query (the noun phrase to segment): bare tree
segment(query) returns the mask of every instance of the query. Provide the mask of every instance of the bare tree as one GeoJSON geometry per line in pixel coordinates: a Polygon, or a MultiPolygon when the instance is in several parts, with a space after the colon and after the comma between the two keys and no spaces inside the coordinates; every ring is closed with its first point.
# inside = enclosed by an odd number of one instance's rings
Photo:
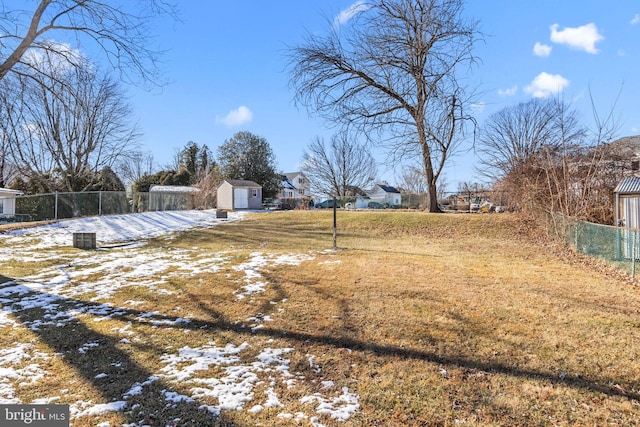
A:
{"type": "Polygon", "coordinates": [[[538,213],[554,214],[558,212],[579,219],[612,224],[613,216],[611,197],[613,189],[622,173],[616,148],[608,145],[619,127],[611,111],[605,118],[600,118],[592,100],[595,125],[591,130],[584,126],[577,112],[558,99],[534,100],[504,109],[489,118],[480,138],[480,149],[485,175],[494,177],[496,181],[494,188],[512,208],[538,213]]]}
{"type": "Polygon", "coordinates": [[[126,184],[129,185],[137,181],[144,176],[153,174],[156,168],[153,152],[148,152],[132,151],[130,154],[122,156],[121,160],[118,161],[116,169],[119,175],[126,184]]]}
{"type": "Polygon", "coordinates": [[[409,165],[404,168],[402,173],[400,186],[407,192],[414,194],[418,194],[427,193],[428,189],[424,177],[424,172],[421,168],[414,165],[409,165]]]}
{"type": "Polygon", "coordinates": [[[29,52],[36,56],[54,52],[75,65],[76,55],[72,45],[53,40],[60,37],[66,41],[74,40],[77,47],[95,45],[100,48],[109,62],[120,71],[122,77],[134,80],[140,76],[144,82],[157,83],[159,53],[149,47],[153,34],[149,26],[155,16],[161,14],[176,15],[176,9],[169,2],[162,0],[140,0],[115,3],[98,0],[38,0],[34,2],[24,2],[23,8],[10,9],[0,2],[0,81],[11,72],[37,78],[47,71],[33,66],[32,57],[29,52]]]}
{"type": "Polygon", "coordinates": [[[323,139],[318,137],[311,142],[304,153],[301,169],[314,188],[314,192],[325,195],[339,197],[346,196],[349,189],[355,187],[364,189],[376,180],[377,168],[375,160],[365,145],[349,139],[347,135],[343,133],[332,137],[328,146],[323,139]]]}
{"type": "Polygon", "coordinates": [[[515,172],[531,159],[540,154],[541,150],[555,150],[560,148],[563,144],[568,145],[580,144],[585,135],[586,130],[580,126],[577,112],[555,98],[535,99],[502,109],[488,118],[479,137],[478,153],[480,158],[480,164],[479,173],[493,180],[499,180],[515,172]]]}
{"type": "Polygon", "coordinates": [[[13,163],[19,167],[22,176],[41,181],[42,187],[50,190],[83,191],[89,183],[91,176],[106,167],[112,167],[120,158],[136,148],[139,135],[136,125],[130,121],[131,109],[119,84],[107,75],[101,74],[95,66],[85,60],[77,67],[56,69],[52,77],[36,81],[22,77],[16,79],[21,95],[13,100],[4,121],[4,131],[12,137],[10,146],[13,163]]]}
{"type": "Polygon", "coordinates": [[[477,23],[462,19],[463,0],[375,0],[365,4],[346,26],[336,27],[326,36],[310,35],[303,44],[290,50],[291,84],[296,90],[296,101],[322,116],[364,133],[372,141],[378,141],[390,147],[393,158],[411,156],[419,159],[424,168],[425,179],[429,189],[429,211],[440,212],[437,201],[437,182],[446,162],[464,139],[465,123],[476,124],[468,110],[473,99],[464,82],[462,69],[475,63],[472,48],[479,34],[477,23]]]}

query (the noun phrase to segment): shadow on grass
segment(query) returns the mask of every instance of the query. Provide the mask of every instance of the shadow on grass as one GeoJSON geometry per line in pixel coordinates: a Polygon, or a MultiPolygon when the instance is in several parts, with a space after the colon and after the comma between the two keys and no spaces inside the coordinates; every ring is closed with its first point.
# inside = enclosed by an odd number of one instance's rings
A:
{"type": "MultiPolygon", "coordinates": [[[[224,413],[219,417],[203,407],[199,402],[175,392],[170,385],[139,364],[126,350],[126,344],[117,338],[97,332],[75,318],[56,317],[56,313],[78,310],[82,312],[94,310],[101,311],[110,310],[114,318],[122,317],[134,321],[144,313],[85,302],[33,291],[0,275],[0,302],[34,333],[54,352],[60,356],[100,394],[105,402],[114,405],[129,424],[157,426],[236,426],[240,425],[224,419],[224,413]]],[[[155,349],[156,353],[161,354],[161,349],[155,349]]]]}
{"type": "MultiPolygon", "coordinates": [[[[557,373],[525,369],[500,362],[478,360],[471,357],[447,356],[417,349],[366,342],[352,337],[305,333],[291,330],[264,327],[256,329],[228,321],[206,304],[199,307],[208,314],[209,319],[192,319],[188,324],[178,317],[161,314],[153,314],[133,309],[110,306],[38,292],[13,282],[11,278],[0,275],[0,295],[2,303],[22,322],[40,337],[41,341],[57,353],[100,393],[105,402],[124,402],[123,416],[127,422],[151,425],[202,426],[239,425],[216,417],[201,407],[201,403],[187,399],[177,402],[168,401],[172,388],[165,382],[154,377],[154,373],[139,364],[118,338],[97,332],[75,318],[61,322],[47,320],[56,312],[74,311],[104,316],[123,321],[161,328],[185,329],[197,331],[228,332],[250,336],[261,336],[314,343],[368,353],[378,356],[419,360],[446,366],[478,370],[526,379],[547,381],[551,383],[640,401],[640,394],[622,391],[633,390],[636,386],[629,382],[620,387],[609,387],[587,377],[573,378],[559,378],[557,373]],[[141,394],[130,393],[139,386],[141,394]],[[14,293],[6,291],[8,287],[16,288],[14,293]],[[34,303],[39,300],[48,305],[34,303]],[[83,344],[96,344],[94,348],[83,344]]],[[[288,297],[278,284],[275,275],[268,280],[278,289],[278,300],[288,297]]],[[[161,348],[151,349],[159,359],[165,351],[161,348]]],[[[347,319],[348,308],[345,302],[340,308],[347,319]]],[[[267,303],[261,307],[266,314],[270,310],[267,303]]],[[[346,325],[346,333],[350,335],[352,325],[346,325]]],[[[621,382],[617,378],[612,384],[621,382]]]]}

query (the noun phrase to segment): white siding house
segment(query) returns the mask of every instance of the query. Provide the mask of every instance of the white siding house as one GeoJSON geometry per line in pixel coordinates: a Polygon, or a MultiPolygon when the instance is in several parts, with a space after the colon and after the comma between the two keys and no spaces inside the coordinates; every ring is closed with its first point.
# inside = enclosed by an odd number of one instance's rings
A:
{"type": "Polygon", "coordinates": [[[225,180],[217,187],[217,209],[226,210],[262,209],[262,186],[252,181],[246,180],[225,180]]]}
{"type": "Polygon", "coordinates": [[[3,188],[0,188],[0,220],[4,217],[11,217],[15,216],[15,203],[16,197],[23,194],[22,191],[3,188]]]}
{"type": "Polygon", "coordinates": [[[300,199],[309,198],[311,193],[310,186],[310,182],[302,172],[295,172],[291,173],[285,173],[282,177],[282,190],[279,197],[285,199],[300,199]]]}
{"type": "Polygon", "coordinates": [[[368,195],[371,201],[376,202],[393,207],[401,206],[401,195],[400,191],[393,187],[385,184],[377,184],[372,190],[367,192],[368,195]]]}

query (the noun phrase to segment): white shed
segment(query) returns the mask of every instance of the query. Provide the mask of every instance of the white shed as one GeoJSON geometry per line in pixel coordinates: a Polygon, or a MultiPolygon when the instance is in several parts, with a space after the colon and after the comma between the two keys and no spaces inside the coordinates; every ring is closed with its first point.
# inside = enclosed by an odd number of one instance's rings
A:
{"type": "Polygon", "coordinates": [[[22,191],[4,188],[0,188],[0,220],[4,217],[11,217],[11,218],[15,216],[16,198],[24,193],[22,191]]]}
{"type": "Polygon", "coordinates": [[[257,209],[262,209],[262,186],[250,180],[225,180],[217,187],[217,209],[230,210],[257,209]]]}

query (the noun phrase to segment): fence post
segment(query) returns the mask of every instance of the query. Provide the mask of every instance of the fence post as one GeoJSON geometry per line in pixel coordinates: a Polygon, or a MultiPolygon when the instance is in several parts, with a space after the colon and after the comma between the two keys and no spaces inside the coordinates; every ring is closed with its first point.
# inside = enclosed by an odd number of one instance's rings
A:
{"type": "Polygon", "coordinates": [[[102,191],[99,191],[99,210],[98,215],[101,216],[102,214],[102,191]]]}
{"type": "Polygon", "coordinates": [[[58,218],[58,193],[56,190],[55,195],[55,200],[54,215],[54,219],[57,220],[58,218]]]}

